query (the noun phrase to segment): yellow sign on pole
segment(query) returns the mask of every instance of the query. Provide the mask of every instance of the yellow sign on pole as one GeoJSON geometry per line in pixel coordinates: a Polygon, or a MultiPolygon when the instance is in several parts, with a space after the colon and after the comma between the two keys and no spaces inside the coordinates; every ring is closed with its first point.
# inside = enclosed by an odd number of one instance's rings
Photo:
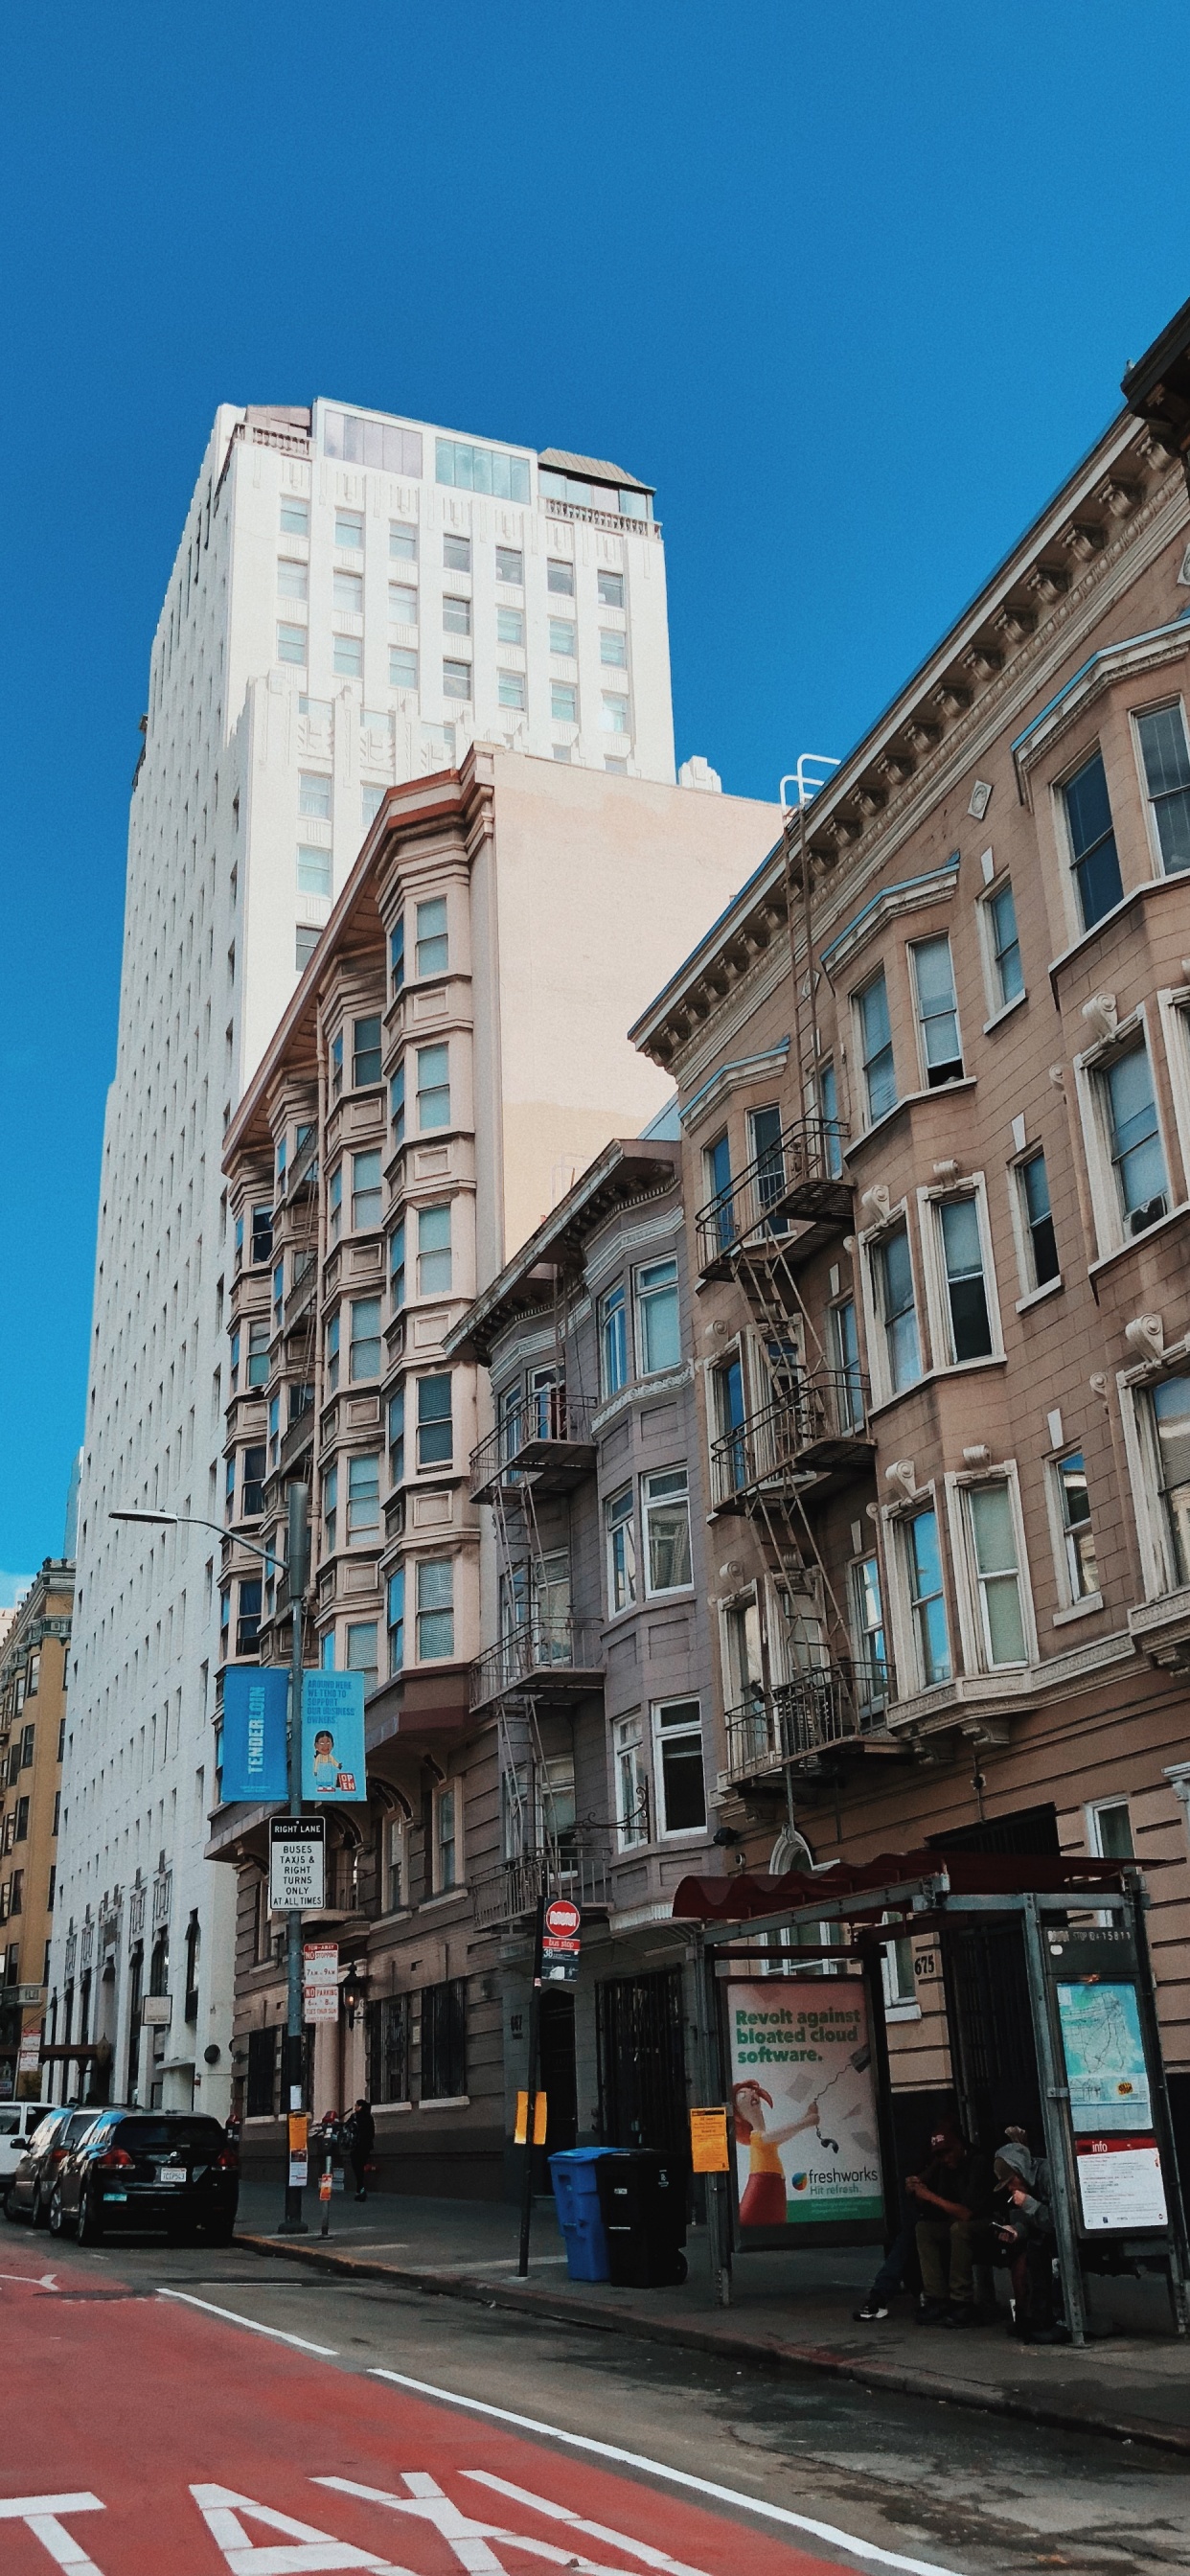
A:
{"type": "Polygon", "coordinates": [[[309,2120],[306,2113],[288,2115],[288,2133],[289,2151],[291,2156],[303,2156],[307,2155],[309,2120]]]}
{"type": "MultiPolygon", "coordinates": [[[[533,2145],[542,2146],[546,2143],[547,2123],[547,2095],[539,2089],[534,2096],[533,2129],[533,2145]]],[[[527,2144],[529,2127],[529,2096],[527,2091],[518,2091],[516,2098],[516,2115],[514,2133],[514,2143],[522,2146],[527,2144]]]]}
{"type": "Polygon", "coordinates": [[[729,2155],[726,2111],[722,2108],[691,2109],[689,2116],[691,2136],[692,2168],[695,2173],[725,2172],[729,2170],[729,2155]]]}
{"type": "Polygon", "coordinates": [[[544,2146],[546,2142],[547,2126],[547,2095],[542,2091],[538,2091],[535,2097],[534,2108],[533,2141],[535,2146],[544,2146]]]}

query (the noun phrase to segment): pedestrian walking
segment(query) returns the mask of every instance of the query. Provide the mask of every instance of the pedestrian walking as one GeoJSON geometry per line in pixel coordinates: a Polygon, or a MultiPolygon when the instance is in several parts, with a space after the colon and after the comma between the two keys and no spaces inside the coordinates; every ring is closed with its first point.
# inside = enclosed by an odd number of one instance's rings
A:
{"type": "Polygon", "coordinates": [[[366,2200],[366,2173],[368,2161],[375,2143],[375,2125],[370,2104],[364,2097],[358,2097],[348,2123],[348,2150],[356,2186],[355,2197],[357,2203],[366,2200]]]}

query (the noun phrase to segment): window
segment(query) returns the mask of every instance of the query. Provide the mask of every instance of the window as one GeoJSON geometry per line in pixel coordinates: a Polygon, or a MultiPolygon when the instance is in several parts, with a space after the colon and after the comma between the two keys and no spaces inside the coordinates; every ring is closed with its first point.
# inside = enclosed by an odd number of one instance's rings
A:
{"type": "Polygon", "coordinates": [[[1100,1803],[1088,1810],[1089,1838],[1093,1852],[1099,1857],[1113,1859],[1130,1859],[1135,1856],[1128,1801],[1124,1798],[1100,1803]]]}
{"type": "Polygon", "coordinates": [[[449,1075],[449,1048],[446,1043],[417,1049],[417,1099],[419,1132],[449,1127],[451,1114],[449,1075]]]}
{"type": "Polygon", "coordinates": [[[279,623],[277,627],[277,658],[281,664],[305,665],[307,649],[305,626],[279,623]]]}
{"type": "Polygon", "coordinates": [[[352,1228],[357,1232],[369,1230],[380,1226],[382,1214],[381,1156],[379,1149],[357,1154],[352,1157],[352,1228]]]}
{"type": "Polygon", "coordinates": [[[927,1086],[932,1088],[963,1077],[963,1069],[951,954],[949,939],[944,935],[911,946],[917,1002],[923,1069],[927,1086]]]}
{"type": "Polygon", "coordinates": [[[867,1713],[883,1705],[888,1695],[888,1661],[878,1560],[874,1553],[859,1560],[851,1567],[851,1598],[853,1634],[856,1648],[856,1681],[861,1713],[867,1713]]]}
{"type": "Polygon", "coordinates": [[[271,1260],[273,1244],[272,1221],[272,1210],[270,1206],[254,1205],[251,1210],[250,1259],[253,1266],[259,1266],[271,1260]]]}
{"type": "Polygon", "coordinates": [[[269,1322],[265,1319],[250,1320],[248,1331],[248,1356],[246,1382],[249,1387],[262,1387],[267,1384],[269,1373],[268,1351],[270,1334],[269,1322]]]}
{"type": "Polygon", "coordinates": [[[516,671],[499,670],[497,674],[498,705],[509,709],[524,711],[526,704],[526,684],[524,675],[516,671]]]}
{"type": "Polygon", "coordinates": [[[705,1830],[706,1811],[700,1702],[695,1698],[655,1704],[653,1711],[655,1784],[659,1835],[668,1836],[705,1830]]]}
{"type": "Polygon", "coordinates": [[[643,1503],[648,1594],[653,1595],[685,1588],[692,1583],[691,1545],[687,1470],[683,1468],[647,1475],[643,1480],[643,1503]]]}
{"type": "Polygon", "coordinates": [[[470,573],[471,568],[471,543],[469,538],[445,532],[443,542],[443,565],[445,569],[470,573]]]}
{"type": "Polygon", "coordinates": [[[965,1490],[981,1615],[983,1658],[989,1667],[1020,1664],[1028,1660],[1023,1614],[1017,1544],[1010,1488],[1007,1480],[983,1483],[965,1490]]]}
{"type": "Polygon", "coordinates": [[[452,1656],[454,1651],[453,1559],[421,1561],[417,1567],[416,1583],[417,1601],[417,1645],[419,1662],[452,1656]]]}
{"type": "Polygon", "coordinates": [[[1088,930],[1121,900],[1122,883],[1102,754],[1097,752],[1064,786],[1062,794],[1082,922],[1088,930]]]}
{"type": "Polygon", "coordinates": [[[636,1546],[632,1489],[629,1485],[605,1504],[608,1558],[608,1591],[609,1615],[615,1615],[635,1603],[637,1595],[636,1566],[636,1546]]]}
{"type": "Polygon", "coordinates": [[[514,586],[523,586],[523,554],[521,550],[497,546],[495,560],[496,581],[514,586]]]}
{"type": "Polygon", "coordinates": [[[861,1051],[869,1123],[874,1123],[894,1105],[897,1098],[886,979],[883,970],[859,994],[857,1002],[861,1051]]]}
{"type": "Polygon", "coordinates": [[[245,1449],[243,1456],[242,1487],[242,1512],[245,1517],[259,1517],[263,1510],[263,1486],[266,1470],[266,1448],[264,1444],[254,1444],[245,1449]]]}
{"type": "MultiPolygon", "coordinates": [[[[324,454],[413,479],[421,478],[423,469],[421,432],[390,421],[382,421],[329,408],[323,414],[324,454]]],[[[344,524],[346,514],[340,512],[337,524],[337,541],[351,543],[351,539],[338,540],[338,527],[344,524]]],[[[362,543],[362,517],[355,520],[362,543]]]]}
{"type": "Polygon", "coordinates": [[[605,773],[625,776],[629,773],[627,760],[619,758],[605,757],[603,765],[605,773]]]}
{"type": "Polygon", "coordinates": [[[363,638],[357,635],[335,633],[332,639],[332,668],[337,675],[358,678],[362,678],[363,666],[363,638]]]}
{"type": "Polygon", "coordinates": [[[380,1338],[381,1301],[378,1297],[351,1301],[351,1334],[349,1360],[349,1376],[352,1383],[375,1379],[379,1376],[381,1347],[380,1338]]]}
{"type": "Polygon", "coordinates": [[[416,586],[390,582],[388,590],[389,614],[391,620],[404,625],[416,625],[418,620],[418,592],[416,586]]]}
{"type": "Polygon", "coordinates": [[[281,497],[279,524],[281,533],[309,537],[309,507],[305,501],[281,497]]]}
{"type": "Polygon", "coordinates": [[[340,1316],[337,1311],[331,1318],[327,1327],[326,1345],[328,1388],[332,1392],[338,1388],[340,1371],[340,1316]]]}
{"type": "Polygon", "coordinates": [[[552,746],[552,758],[554,762],[563,765],[572,765],[572,745],[555,742],[552,746]]]}
{"type": "Polygon", "coordinates": [[[405,978],[405,947],[404,918],[403,915],[390,933],[389,949],[391,989],[394,997],[403,989],[405,978]]]}
{"type": "Polygon", "coordinates": [[[350,551],[362,551],[364,543],[364,527],[363,514],[340,509],[336,511],[334,541],[337,548],[350,551]]]}
{"type": "Polygon", "coordinates": [[[1155,1385],[1149,1398],[1157,1453],[1158,1486],[1164,1518],[1173,1553],[1177,1586],[1190,1585],[1190,1377],[1172,1377],[1155,1385]]]}
{"type": "Polygon", "coordinates": [[[471,695],[471,666],[468,662],[453,660],[443,660],[443,695],[453,699],[468,700],[471,695]]]}
{"type": "Polygon", "coordinates": [[[277,567],[277,589],[280,596],[306,601],[308,597],[308,566],[305,561],[280,558],[277,567]]]}
{"type": "Polygon", "coordinates": [[[418,554],[418,537],[416,527],[405,523],[389,522],[389,559],[416,562],[418,554]]]}
{"type": "Polygon", "coordinates": [[[397,1069],[390,1082],[390,1115],[394,1145],[398,1145],[403,1141],[405,1133],[405,1070],[403,1062],[397,1069]]]}
{"type": "Polygon", "coordinates": [[[238,1324],[231,1334],[230,1367],[230,1378],[231,1392],[235,1393],[238,1389],[241,1352],[241,1332],[238,1324]]]}
{"type": "Polygon", "coordinates": [[[988,896],[984,907],[988,947],[992,971],[994,1009],[1006,1008],[1025,991],[1012,887],[1008,881],[988,896]]]}
{"type": "Polygon", "coordinates": [[[310,963],[317,947],[320,934],[317,928],[298,924],[295,933],[295,968],[300,975],[310,963]]]}
{"type": "Polygon", "coordinates": [[[856,1311],[854,1300],[848,1297],[830,1309],[829,1326],[831,1358],[836,1380],[836,1410],[840,1427],[845,1430],[862,1430],[865,1419],[863,1380],[860,1366],[856,1311]]]}
{"type": "Polygon", "coordinates": [[[627,665],[627,636],[622,630],[600,629],[600,660],[604,666],[625,669],[627,665]]]}
{"type": "Polygon", "coordinates": [[[471,616],[471,602],[467,598],[449,595],[443,597],[442,609],[443,629],[447,632],[469,637],[472,631],[471,616]]]}
{"type": "Polygon", "coordinates": [[[615,1729],[615,1778],[618,1836],[620,1849],[628,1849],[649,1839],[649,1796],[642,1720],[638,1714],[618,1722],[615,1729]]]}
{"type": "Polygon", "coordinates": [[[28,1839],[29,1813],[30,1801],[26,1794],[17,1799],[15,1814],[14,1844],[28,1839]]]}
{"type": "Polygon", "coordinates": [[[366,1544],[378,1536],[380,1524],[379,1486],[379,1454],[350,1457],[348,1462],[347,1527],[348,1544],[366,1544]]]}
{"type": "Polygon", "coordinates": [[[334,570],[332,600],[335,611],[357,615],[363,613],[363,584],[362,575],[350,571],[334,570]]]}
{"type": "Polygon", "coordinates": [[[434,1871],[435,1893],[447,1893],[457,1885],[456,1790],[449,1784],[439,1788],[435,1801],[435,1866],[434,1871]]]}
{"type": "MultiPolygon", "coordinates": [[[[24,1873],[23,1869],[14,1869],[11,1875],[8,1912],[11,1917],[21,1915],[23,1908],[23,1885],[24,1873]]],[[[15,1983],[16,1979],[12,1972],[11,1962],[16,1958],[16,1951],[10,1946],[7,1982],[15,1983]]]]}
{"type": "Polygon", "coordinates": [[[951,1679],[951,1669],[937,1518],[932,1506],[911,1516],[903,1526],[912,1623],[920,1686],[925,1688],[951,1679]]]}
{"type": "Polygon", "coordinates": [[[983,1259],[978,1202],[974,1196],[943,1200],[938,1209],[948,1309],[949,1357],[955,1364],[988,1356],[994,1348],[983,1259]]]}
{"type": "Polygon", "coordinates": [[[886,2012],[899,2019],[920,2018],[915,1989],[914,1948],[911,1937],[902,1935],[888,1940],[881,1948],[881,1966],[886,2012]]]}
{"type": "Polygon", "coordinates": [[[571,619],[550,618],[549,623],[549,649],[552,654],[567,658],[574,658],[576,650],[576,626],[571,619]]]}
{"type": "Polygon", "coordinates": [[[1053,1472],[1057,1492],[1063,1540],[1065,1581],[1068,1600],[1072,1605],[1099,1592],[1099,1581],[1084,1459],[1082,1451],[1074,1451],[1056,1462],[1053,1472]]]}
{"type": "Polygon", "coordinates": [[[262,1583],[260,1578],[242,1579],[239,1585],[239,1613],[237,1625],[236,1647],[237,1657],[255,1654],[258,1647],[262,1596],[262,1583]]]}
{"type": "Polygon", "coordinates": [[[418,1295],[441,1295],[449,1292],[452,1286],[451,1205],[446,1203],[438,1206],[420,1208],[418,1212],[418,1295]]]}
{"type": "Polygon", "coordinates": [[[418,657],[416,651],[408,648],[389,646],[389,686],[399,690],[416,690],[418,686],[418,657]]]}
{"type": "Polygon", "coordinates": [[[335,1552],[337,1537],[338,1469],[334,1466],[323,1475],[323,1521],[325,1553],[329,1555],[335,1552]]]}
{"type": "Polygon", "coordinates": [[[599,1306],[601,1392],[604,1397],[612,1396],[625,1385],[628,1375],[626,1288],[621,1282],[603,1294],[599,1306]]]}
{"type": "Polygon", "coordinates": [[[829,1063],[821,1068],[819,1075],[819,1105],[824,1128],[823,1148],[828,1174],[833,1178],[841,1177],[842,1170],[842,1136],[839,1124],[837,1077],[834,1065],[829,1063]]]}
{"type": "MultiPolygon", "coordinates": [[[[410,2097],[410,1998],[408,1993],[379,1997],[366,2006],[367,2050],[367,2078],[370,2100],[377,2104],[405,2103],[410,2097]]],[[[388,1857],[387,1910],[396,1911],[403,1905],[403,1825],[399,1819],[389,1819],[385,1829],[388,1857]]]]}
{"type": "Polygon", "coordinates": [[[507,452],[440,437],[436,441],[436,478],[438,483],[469,491],[489,493],[496,497],[525,502],[530,500],[530,471],[528,458],[507,452]]]}
{"type": "Polygon", "coordinates": [[[452,1391],[451,1373],[445,1372],[419,1377],[417,1381],[418,1423],[417,1439],[419,1467],[449,1464],[453,1456],[452,1391]]]}
{"type": "Polygon", "coordinates": [[[421,2101],[461,2099],[467,2092],[466,2038],[466,1979],[458,1978],[421,1990],[421,2101]]]}
{"type": "Polygon", "coordinates": [[[497,608],[497,642],[504,645],[520,647],[524,646],[524,617],[521,609],[503,606],[497,608]]]}
{"type": "Polygon", "coordinates": [[[624,579],[621,573],[600,569],[597,575],[597,592],[600,605],[620,609],[625,606],[624,579]]]}
{"type": "Polygon", "coordinates": [[[440,897],[418,903],[416,910],[416,972],[420,978],[447,972],[449,957],[446,898],[440,897]]]}
{"type": "Polygon", "coordinates": [[[341,1235],[342,1215],[342,1167],[338,1166],[331,1176],[328,1187],[329,1227],[331,1242],[337,1241],[341,1235]]]}
{"type": "Polygon", "coordinates": [[[677,1259],[671,1258],[639,1267],[635,1274],[638,1349],[640,1373],[645,1376],[680,1365],[681,1341],[677,1259]]]}
{"type": "Polygon", "coordinates": [[[1027,1252],[1027,1268],[1030,1286],[1037,1289],[1060,1276],[1044,1151],[1039,1149],[1016,1167],[1027,1252]]]}
{"type": "Polygon", "coordinates": [[[573,684],[552,680],[550,685],[551,721],[563,723],[577,723],[577,687],[573,684]]]}
{"type": "Polygon", "coordinates": [[[1141,714],[1136,720],[1155,837],[1163,869],[1168,874],[1190,868],[1190,760],[1183,707],[1178,703],[1141,714]]]}
{"type": "MultiPolygon", "coordinates": [[[[29,1724],[22,1729],[20,1744],[20,1769],[33,1766],[35,1742],[35,1725],[29,1724]]],[[[40,1656],[35,1654],[31,1660],[29,1689],[30,1695],[35,1695],[38,1689],[40,1656]]]]}
{"type": "Polygon", "coordinates": [[[390,1264],[390,1281],[395,1312],[400,1312],[405,1305],[406,1291],[406,1274],[405,1251],[406,1245],[405,1222],[403,1218],[393,1232],[391,1239],[390,1264]]]}
{"type": "MultiPolygon", "coordinates": [[[[404,1662],[405,1574],[403,1567],[393,1572],[388,1579],[387,1592],[388,1668],[390,1676],[400,1674],[404,1662]]],[[[402,1902],[399,1896],[394,1902],[402,1902]]]]}
{"type": "Polygon", "coordinates": [[[374,821],[384,802],[388,791],[384,784],[364,782],[361,788],[361,821],[365,830],[374,821]]]}
{"type": "Polygon", "coordinates": [[[377,1622],[349,1622],[346,1631],[346,1670],[359,1672],[363,1675],[366,1691],[375,1688],[378,1677],[377,1648],[377,1622]]]}
{"type": "Polygon", "coordinates": [[[381,1078],[382,1043],[380,1015],[355,1020],[353,1027],[353,1085],[357,1089],[378,1083],[381,1078]]]}
{"type": "Polygon", "coordinates": [[[888,1375],[894,1393],[914,1383],[921,1376],[921,1360],[907,1225],[903,1221],[879,1243],[873,1255],[879,1317],[883,1328],[888,1375]]]}
{"type": "Polygon", "coordinates": [[[1110,1151],[1120,1207],[1128,1232],[1137,1233],[1166,1213],[1166,1173],[1148,1052],[1143,1038],[1110,1063],[1100,1078],[1108,1128],[1110,1151]]]}
{"type": "Polygon", "coordinates": [[[332,1041],[330,1050],[331,1084],[333,1098],[338,1099],[342,1093],[343,1083],[343,1035],[340,1030],[332,1041]]]}
{"type": "Polygon", "coordinates": [[[330,850],[299,843],[297,851],[297,891],[301,894],[329,897],[332,892],[332,857],[330,850]]]}
{"type": "Polygon", "coordinates": [[[573,598],[575,594],[574,568],[570,562],[560,559],[547,559],[547,589],[549,593],[573,598]]]}
{"type": "Polygon", "coordinates": [[[405,1401],[403,1385],[390,1396],[388,1407],[388,1445],[390,1481],[397,1488],[404,1480],[405,1458],[404,1427],[405,1401]]]}
{"type": "Polygon", "coordinates": [[[628,698],[619,694],[603,692],[601,698],[601,712],[600,723],[602,731],[625,736],[630,732],[628,698]]]}

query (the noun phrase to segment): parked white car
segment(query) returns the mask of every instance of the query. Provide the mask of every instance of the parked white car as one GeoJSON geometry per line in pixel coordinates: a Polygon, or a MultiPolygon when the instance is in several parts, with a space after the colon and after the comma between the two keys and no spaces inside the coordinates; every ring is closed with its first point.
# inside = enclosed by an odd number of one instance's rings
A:
{"type": "Polygon", "coordinates": [[[13,2177],[29,2139],[45,2117],[48,2106],[44,2102],[0,2103],[0,2198],[13,2177]]]}

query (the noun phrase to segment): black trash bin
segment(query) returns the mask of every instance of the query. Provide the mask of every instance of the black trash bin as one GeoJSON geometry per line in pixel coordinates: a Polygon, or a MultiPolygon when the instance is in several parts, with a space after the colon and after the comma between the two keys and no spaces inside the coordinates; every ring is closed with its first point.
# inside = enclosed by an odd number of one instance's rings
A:
{"type": "Polygon", "coordinates": [[[688,2274],[685,2253],[687,2190],[685,2164],[654,2150],[636,2149],[603,2158],[595,2168],[612,2285],[635,2287],[667,2286],[683,2282],[688,2274]]]}

